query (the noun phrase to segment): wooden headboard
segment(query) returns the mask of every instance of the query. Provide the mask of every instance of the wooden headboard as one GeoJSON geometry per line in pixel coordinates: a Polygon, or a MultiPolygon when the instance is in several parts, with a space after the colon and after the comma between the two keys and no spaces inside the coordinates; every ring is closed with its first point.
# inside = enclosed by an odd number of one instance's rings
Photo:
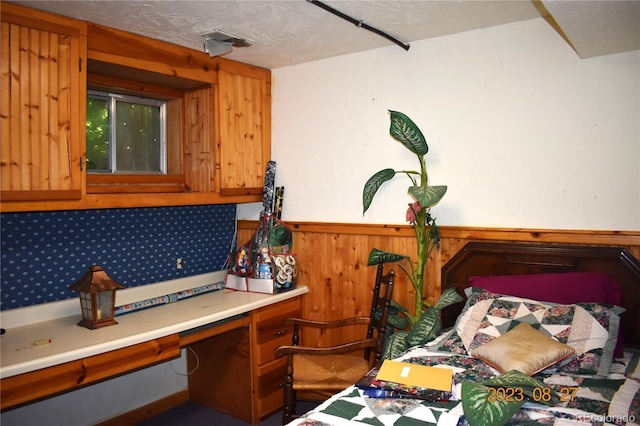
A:
{"type": "MultiPolygon", "coordinates": [[[[523,243],[470,242],[442,267],[442,288],[453,288],[466,299],[464,292],[471,276],[507,275],[567,272],[601,272],[607,274],[622,286],[622,305],[626,310],[621,319],[625,346],[629,347],[640,348],[640,262],[627,249],[616,247],[581,246],[523,243]]],[[[460,303],[442,310],[443,327],[451,327],[465,304],[460,303]]]]}

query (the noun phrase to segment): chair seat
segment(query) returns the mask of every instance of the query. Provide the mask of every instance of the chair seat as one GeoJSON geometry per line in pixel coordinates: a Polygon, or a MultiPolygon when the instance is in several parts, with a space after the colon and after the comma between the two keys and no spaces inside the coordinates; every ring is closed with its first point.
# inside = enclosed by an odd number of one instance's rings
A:
{"type": "Polygon", "coordinates": [[[296,390],[315,390],[319,389],[342,390],[352,385],[365,375],[370,369],[369,362],[360,355],[345,355],[341,354],[321,355],[298,354],[293,357],[294,375],[293,388],[296,390]]]}
{"type": "Polygon", "coordinates": [[[322,321],[300,318],[287,318],[284,323],[293,326],[292,343],[275,349],[275,354],[278,358],[286,356],[287,360],[283,388],[283,424],[289,424],[296,415],[296,401],[299,395],[305,399],[324,400],[329,396],[354,384],[369,372],[370,368],[381,364],[394,283],[395,272],[391,270],[385,275],[383,271],[383,262],[378,262],[370,314],[368,320],[360,316],[329,321],[322,321]],[[348,326],[356,326],[368,323],[366,338],[347,342],[336,346],[326,347],[314,346],[312,337],[306,346],[299,346],[300,341],[299,328],[302,327],[319,331],[336,332],[348,326]]]}

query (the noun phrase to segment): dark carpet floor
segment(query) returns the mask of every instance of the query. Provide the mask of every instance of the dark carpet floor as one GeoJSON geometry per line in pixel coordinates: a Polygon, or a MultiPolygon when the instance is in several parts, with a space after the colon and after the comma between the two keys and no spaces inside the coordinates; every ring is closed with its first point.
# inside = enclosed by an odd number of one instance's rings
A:
{"type": "MultiPolygon", "coordinates": [[[[251,424],[192,402],[188,402],[184,404],[167,411],[153,418],[140,423],[139,426],[181,426],[185,425],[194,426],[203,425],[226,426],[249,426],[251,424]]],[[[282,426],[282,412],[276,412],[271,416],[260,422],[258,426],[282,426]]],[[[309,410],[315,407],[318,403],[302,401],[297,402],[297,412],[301,413],[309,410]]]]}

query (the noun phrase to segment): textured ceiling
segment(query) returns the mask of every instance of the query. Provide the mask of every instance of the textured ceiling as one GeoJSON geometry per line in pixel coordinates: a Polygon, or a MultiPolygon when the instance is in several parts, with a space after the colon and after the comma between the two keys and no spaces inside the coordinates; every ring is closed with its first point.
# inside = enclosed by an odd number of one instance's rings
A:
{"type": "MultiPolygon", "coordinates": [[[[305,0],[210,1],[170,1],[57,0],[53,1],[12,1],[31,7],[124,30],[203,51],[203,34],[218,30],[254,42],[252,47],[234,49],[227,58],[271,69],[393,45],[391,41],[339,18],[305,0]]],[[[324,3],[356,19],[385,32],[405,43],[450,34],[530,19],[545,17],[565,38],[583,58],[624,51],[640,49],[640,0],[624,1],[616,0],[590,1],[572,0],[499,0],[495,1],[473,0],[368,1],[364,0],[326,0],[324,3]]]]}

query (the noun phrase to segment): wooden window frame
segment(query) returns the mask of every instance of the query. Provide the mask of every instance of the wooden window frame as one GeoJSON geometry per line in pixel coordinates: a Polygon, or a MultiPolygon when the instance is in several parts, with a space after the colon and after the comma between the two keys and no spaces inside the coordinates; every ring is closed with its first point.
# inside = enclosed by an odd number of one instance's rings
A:
{"type": "Polygon", "coordinates": [[[182,137],[183,133],[182,124],[183,104],[182,99],[185,94],[182,90],[156,84],[136,81],[118,77],[87,73],[87,89],[163,100],[167,102],[167,144],[166,148],[167,156],[167,174],[121,174],[87,173],[86,180],[87,194],[132,193],[176,193],[188,191],[184,171],[183,160],[182,137]]]}

